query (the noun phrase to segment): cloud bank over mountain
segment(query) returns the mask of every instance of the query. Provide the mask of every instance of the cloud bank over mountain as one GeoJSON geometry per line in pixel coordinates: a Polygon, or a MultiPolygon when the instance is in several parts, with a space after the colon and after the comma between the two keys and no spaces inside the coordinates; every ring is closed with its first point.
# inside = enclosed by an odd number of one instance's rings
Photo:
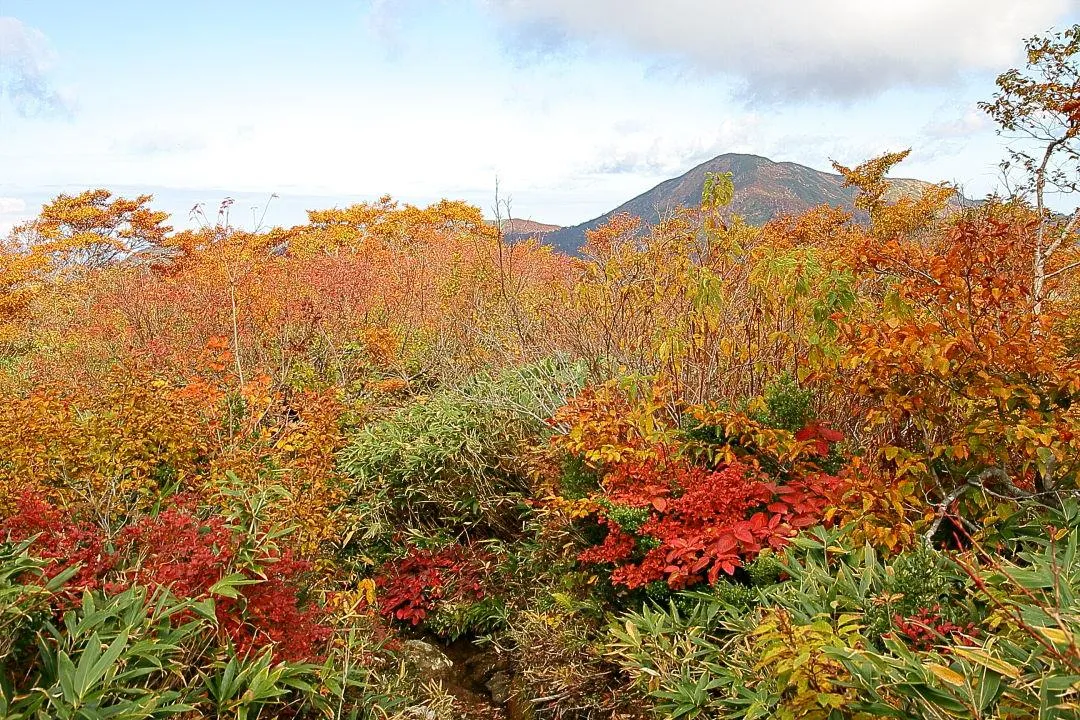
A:
{"type": "Polygon", "coordinates": [[[554,33],[587,43],[612,42],[638,52],[678,58],[704,71],[727,74],[742,82],[744,95],[756,100],[809,99],[848,100],[876,95],[894,87],[943,86],[970,72],[995,72],[1018,61],[1022,38],[1045,31],[1078,7],[1076,0],[879,0],[801,0],[797,2],[759,2],[751,5],[731,0],[601,0],[489,0],[517,34],[535,32],[547,39],[554,33]]]}

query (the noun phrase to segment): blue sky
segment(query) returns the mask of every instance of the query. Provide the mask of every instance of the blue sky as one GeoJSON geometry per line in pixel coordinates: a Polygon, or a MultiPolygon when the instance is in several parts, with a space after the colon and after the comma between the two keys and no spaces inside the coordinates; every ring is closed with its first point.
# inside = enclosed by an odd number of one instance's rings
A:
{"type": "Polygon", "coordinates": [[[992,95],[994,75],[1020,62],[1021,38],[1076,19],[1077,0],[876,0],[757,0],[387,0],[126,2],[118,0],[0,0],[0,231],[33,214],[40,203],[59,192],[102,186],[124,194],[148,192],[185,227],[190,206],[231,196],[244,217],[276,192],[265,217],[269,223],[299,223],[306,208],[342,205],[387,194],[419,204],[450,196],[490,208],[496,176],[513,201],[513,215],[565,225],[586,220],[721,152],[749,152],[826,169],[830,158],[852,164],[884,150],[913,147],[902,175],[959,182],[974,196],[994,188],[1001,145],[974,103],[992,95]]]}

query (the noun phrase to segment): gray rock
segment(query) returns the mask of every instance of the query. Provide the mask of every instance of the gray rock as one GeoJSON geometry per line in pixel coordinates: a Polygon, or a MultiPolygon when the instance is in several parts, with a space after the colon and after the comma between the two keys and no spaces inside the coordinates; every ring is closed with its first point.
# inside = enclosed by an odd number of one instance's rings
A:
{"type": "Polygon", "coordinates": [[[401,716],[404,720],[438,720],[438,713],[432,708],[420,706],[411,706],[406,708],[402,711],[401,716]]]}
{"type": "Polygon", "coordinates": [[[418,673],[423,680],[435,680],[445,678],[453,667],[453,663],[443,652],[433,645],[421,640],[408,640],[403,643],[403,656],[408,664],[418,673]]]}
{"type": "Polygon", "coordinates": [[[486,684],[486,687],[490,693],[493,702],[499,705],[504,705],[509,702],[511,694],[511,679],[509,675],[501,670],[493,674],[486,684]]]}
{"type": "Polygon", "coordinates": [[[489,649],[472,655],[464,661],[465,670],[468,680],[476,686],[484,686],[497,671],[506,671],[510,669],[508,659],[498,651],[489,649]]]}

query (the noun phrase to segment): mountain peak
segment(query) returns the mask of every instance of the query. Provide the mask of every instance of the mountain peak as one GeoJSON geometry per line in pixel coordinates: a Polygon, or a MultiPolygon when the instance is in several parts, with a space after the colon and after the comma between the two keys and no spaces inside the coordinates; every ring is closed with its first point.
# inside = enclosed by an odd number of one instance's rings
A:
{"type": "MultiPolygon", "coordinates": [[[[699,204],[707,173],[731,172],[735,191],[732,210],[753,224],[762,224],[782,214],[799,213],[818,205],[826,204],[854,210],[855,189],[844,185],[844,179],[837,173],[820,171],[794,162],[777,162],[760,155],[736,153],[725,153],[699,164],[682,175],[665,181],[605,214],[581,224],[546,233],[543,240],[567,252],[576,253],[586,241],[586,231],[600,227],[617,214],[625,213],[640,217],[646,225],[678,206],[695,206],[699,204]]],[[[904,186],[927,183],[917,181],[903,181],[904,186]]]]}

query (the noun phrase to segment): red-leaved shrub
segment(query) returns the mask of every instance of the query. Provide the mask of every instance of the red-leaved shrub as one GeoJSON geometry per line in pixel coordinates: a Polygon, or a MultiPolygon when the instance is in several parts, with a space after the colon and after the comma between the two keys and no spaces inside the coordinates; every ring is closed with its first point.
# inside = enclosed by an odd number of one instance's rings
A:
{"type": "Polygon", "coordinates": [[[766,548],[780,549],[797,530],[820,522],[838,478],[821,474],[780,484],[762,481],[745,465],[733,464],[716,471],[687,465],[681,461],[622,463],[606,476],[604,499],[616,506],[646,510],[649,516],[635,529],[621,528],[610,512],[601,511],[600,522],[609,528],[604,542],[579,554],[581,562],[613,564],[612,582],[634,588],[663,579],[673,588],[685,587],[704,581],[714,583],[722,572],[729,574],[766,548]],[[643,556],[634,560],[635,549],[643,547],[643,556]]]}
{"type": "Polygon", "coordinates": [[[483,551],[458,545],[453,545],[437,550],[425,550],[410,548],[405,558],[384,564],[376,578],[376,584],[379,590],[379,611],[385,617],[418,625],[443,601],[479,601],[485,598],[483,576],[487,554],[483,551]]]}
{"type": "Polygon", "coordinates": [[[958,625],[942,615],[941,606],[936,606],[929,608],[921,608],[913,616],[905,617],[894,615],[893,623],[897,633],[914,649],[920,651],[929,651],[937,648],[944,653],[948,652],[947,642],[959,641],[965,643],[973,643],[980,635],[979,627],[970,622],[963,625],[958,625]]]}
{"type": "Polygon", "coordinates": [[[100,529],[67,516],[43,500],[28,494],[20,499],[16,512],[0,524],[0,538],[18,542],[33,538],[33,554],[49,562],[45,571],[50,577],[75,564],[80,567],[58,596],[56,610],[71,606],[86,589],[116,593],[138,584],[154,590],[166,588],[179,599],[208,598],[214,585],[232,573],[258,582],[236,587],[238,597],[215,596],[216,619],[224,636],[241,655],[271,646],[277,659],[294,661],[317,660],[331,632],[323,623],[319,607],[302,607],[303,576],[311,567],[288,552],[268,548],[255,557],[256,568],[238,566],[237,557],[244,538],[219,515],[201,520],[189,507],[173,507],[153,516],[143,516],[120,532],[110,553],[100,529]]]}
{"type": "Polygon", "coordinates": [[[46,562],[44,572],[50,579],[73,565],[79,567],[58,595],[57,602],[64,607],[77,602],[84,590],[101,589],[103,578],[114,568],[115,557],[107,551],[100,529],[91,524],[74,520],[48,503],[36,493],[26,492],[17,499],[17,511],[0,523],[0,541],[22,542],[35,537],[33,551],[37,558],[46,562]]]}

